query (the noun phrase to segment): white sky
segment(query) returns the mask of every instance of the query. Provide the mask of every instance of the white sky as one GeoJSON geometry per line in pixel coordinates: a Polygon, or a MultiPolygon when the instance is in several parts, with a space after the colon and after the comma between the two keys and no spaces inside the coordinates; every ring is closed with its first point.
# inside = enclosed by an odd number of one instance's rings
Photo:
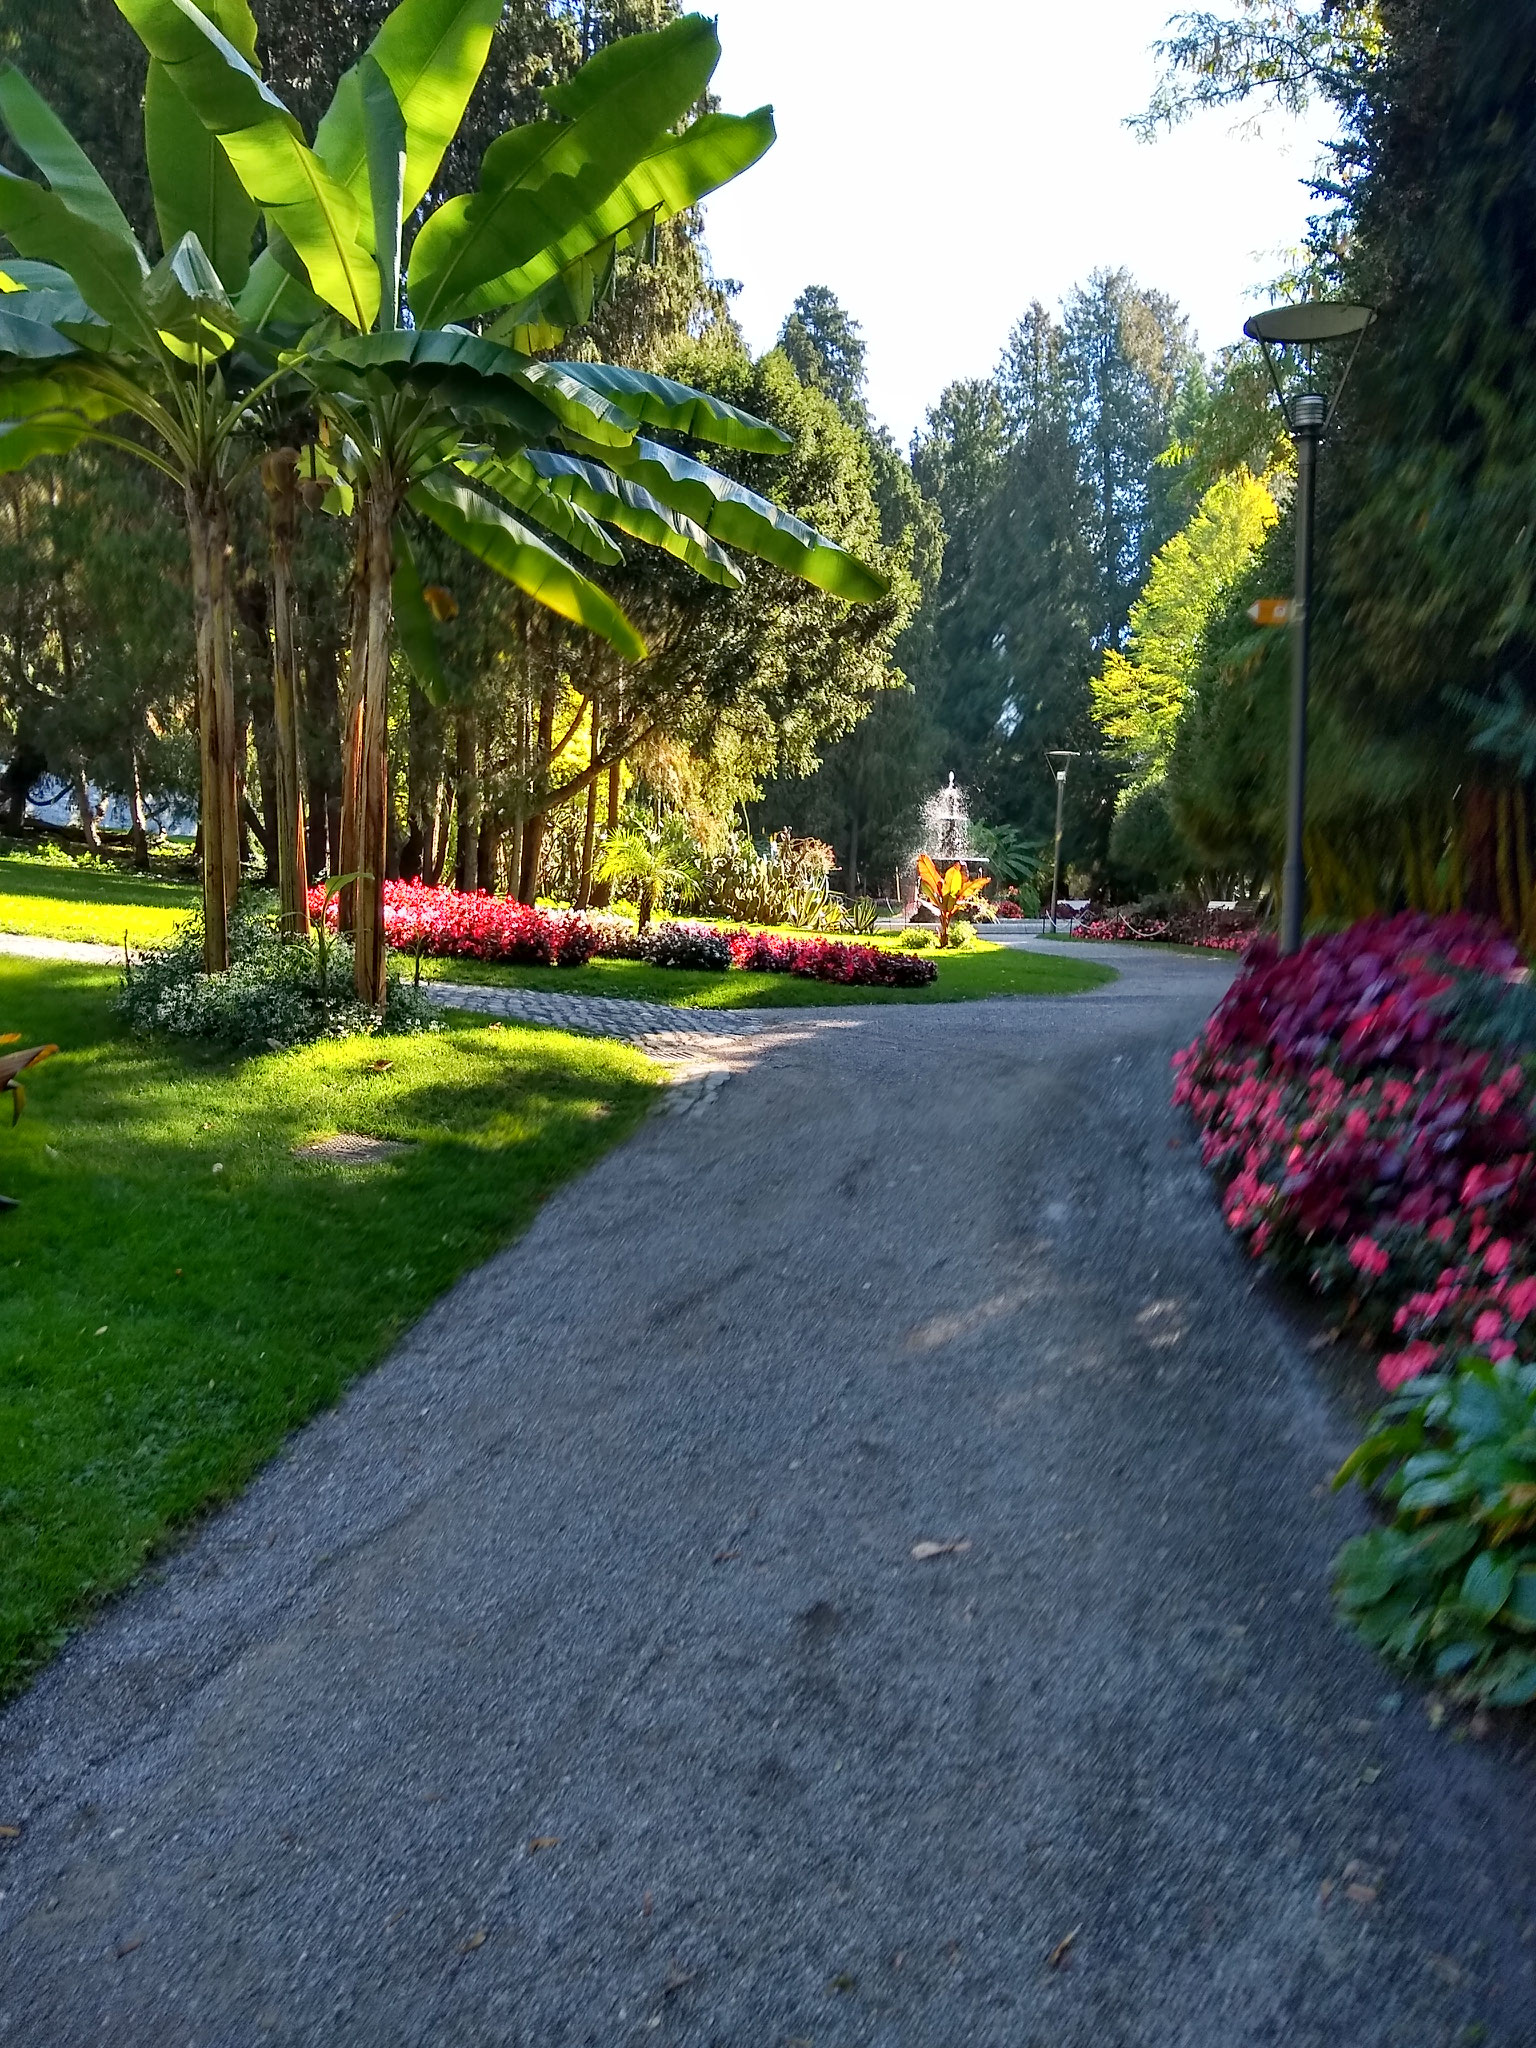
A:
{"type": "Polygon", "coordinates": [[[1266,117],[1258,134],[1238,130],[1230,115],[1206,115],[1150,145],[1138,142],[1121,123],[1146,104],[1157,68],[1149,47],[1182,0],[882,0],[699,0],[718,17],[724,55],[714,83],[726,112],[774,104],[779,140],[765,160],[706,204],[707,238],[717,273],[742,281],[736,311],[754,350],[769,347],[796,293],[810,283],[829,285],[864,328],[872,410],[904,442],[948,381],[990,370],[1009,328],[1034,297],[1052,305],[1096,267],[1119,267],[1179,300],[1207,352],[1237,338],[1256,291],[1300,240],[1310,202],[1300,183],[1317,158],[1323,126],[1266,117]]]}

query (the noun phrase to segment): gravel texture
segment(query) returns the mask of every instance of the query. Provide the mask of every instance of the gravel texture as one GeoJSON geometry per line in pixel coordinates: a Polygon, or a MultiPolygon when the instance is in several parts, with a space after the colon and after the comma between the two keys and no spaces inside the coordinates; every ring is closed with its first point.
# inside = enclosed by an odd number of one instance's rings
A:
{"type": "Polygon", "coordinates": [[[621,2048],[659,2041],[708,2048],[1527,2048],[1536,2035],[1530,1762],[1516,1734],[1466,1740],[1334,1627],[1328,1563],[1360,1511],[1325,1485],[1351,1436],[1281,1308],[1250,1286],[1168,1094],[1167,1059],[1225,985],[1224,965],[1124,955],[1119,984],[1077,998],[790,1013],[673,1091],[687,1113],[661,1116],[548,1206],[522,1241],[459,1285],[339,1410],[309,1427],[244,1497],[77,1639],[0,1724],[0,1921],[0,2042],[20,2048],[621,2048]]]}

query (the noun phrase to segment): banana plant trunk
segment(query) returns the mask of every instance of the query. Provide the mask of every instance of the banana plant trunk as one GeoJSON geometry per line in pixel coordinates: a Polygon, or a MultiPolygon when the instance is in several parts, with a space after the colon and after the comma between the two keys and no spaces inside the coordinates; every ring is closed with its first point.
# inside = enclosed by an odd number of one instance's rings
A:
{"type": "Polygon", "coordinates": [[[209,973],[229,968],[229,919],[239,890],[240,847],[227,506],[217,483],[188,481],[184,495],[193,579],[196,638],[204,922],[204,966],[209,973]]]}
{"type": "Polygon", "coordinates": [[[351,889],[356,994],[361,1002],[382,1009],[388,988],[384,919],[384,882],[387,846],[388,760],[388,687],[392,622],[393,524],[396,509],[393,490],[372,479],[358,490],[356,514],[358,590],[354,611],[355,634],[351,653],[348,727],[349,755],[344,776],[343,858],[351,860],[357,878],[351,889]]]}
{"type": "Polygon", "coordinates": [[[262,479],[267,498],[269,554],[272,582],[273,691],[275,751],[275,829],[281,925],[285,937],[308,937],[307,854],[303,811],[298,713],[298,658],[293,558],[298,509],[297,452],[286,448],[267,456],[262,465],[262,479]]]}

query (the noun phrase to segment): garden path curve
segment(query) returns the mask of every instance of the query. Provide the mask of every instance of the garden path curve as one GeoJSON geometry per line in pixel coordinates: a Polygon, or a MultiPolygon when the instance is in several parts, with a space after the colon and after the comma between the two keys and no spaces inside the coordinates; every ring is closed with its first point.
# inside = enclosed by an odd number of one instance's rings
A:
{"type": "Polygon", "coordinates": [[[1167,1057],[1220,994],[1227,966],[1120,952],[1121,982],[1077,998],[781,1013],[753,1037],[737,1080],[643,1130],[548,1204],[524,1239],[455,1288],[381,1367],[146,1584],[110,1608],[0,1721],[0,1900],[0,2043],[53,2048],[569,2048],[671,2042],[691,2048],[1469,2048],[1525,2048],[1536,2035],[1531,1754],[1518,1732],[1467,1740],[1335,1629],[1326,1595],[1330,1557],[1361,1511],[1326,1487],[1352,1426],[1282,1304],[1251,1284],[1168,1097],[1167,1057]]]}

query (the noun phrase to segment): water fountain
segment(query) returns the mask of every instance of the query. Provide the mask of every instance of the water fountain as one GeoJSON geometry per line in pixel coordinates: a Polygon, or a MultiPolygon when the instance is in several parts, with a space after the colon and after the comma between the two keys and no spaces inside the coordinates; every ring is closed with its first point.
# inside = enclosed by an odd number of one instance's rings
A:
{"type": "MultiPolygon", "coordinates": [[[[970,821],[966,796],[951,771],[947,784],[924,803],[922,840],[913,857],[925,851],[942,871],[954,862],[962,863],[971,875],[989,871],[989,860],[969,844],[970,821]]],[[[908,915],[909,921],[937,922],[937,913],[923,899],[914,877],[908,915]]]]}

